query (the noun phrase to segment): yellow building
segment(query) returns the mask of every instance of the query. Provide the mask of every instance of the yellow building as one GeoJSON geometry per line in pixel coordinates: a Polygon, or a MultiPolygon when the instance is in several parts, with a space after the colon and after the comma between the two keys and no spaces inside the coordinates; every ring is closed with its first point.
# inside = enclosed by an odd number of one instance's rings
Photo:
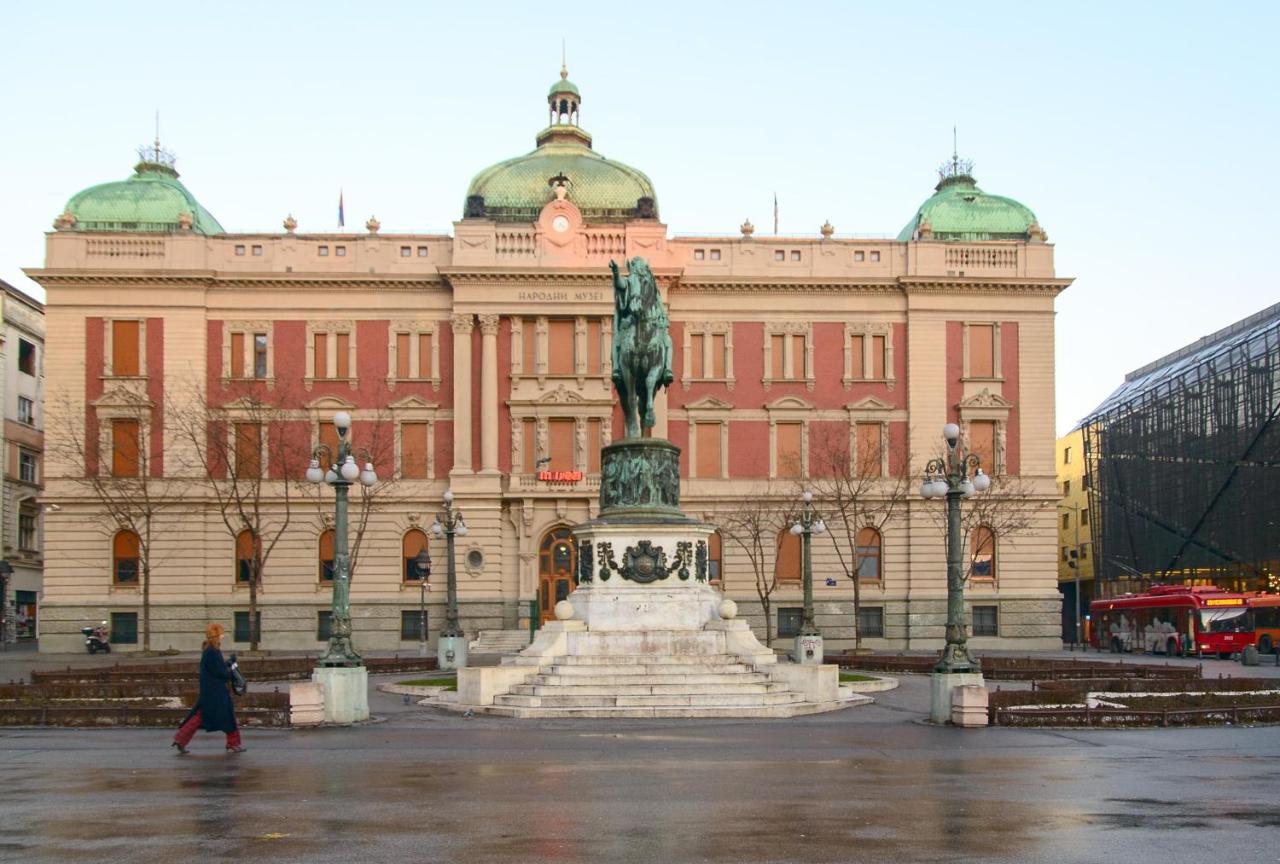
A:
{"type": "MultiPolygon", "coordinates": [[[[73,649],[81,624],[108,618],[135,644],[149,616],[152,648],[196,646],[205,620],[223,620],[236,644],[248,639],[253,584],[264,647],[316,649],[327,636],[333,554],[332,496],[296,488],[314,448],[332,444],[334,412],[351,412],[355,446],[368,448],[380,477],[351,584],[356,644],[367,650],[413,647],[425,601],[430,639],[440,632],[444,551],[428,530],[448,488],[471,529],[457,552],[461,617],[467,633],[524,630],[576,586],[575,550],[567,529],[599,511],[599,448],[622,434],[610,381],[613,300],[608,263],[640,255],[650,262],[670,313],[676,383],[657,400],[655,433],[679,445],[683,510],[714,523],[763,499],[786,507],[838,450],[876,478],[919,475],[940,449],[943,424],[958,423],[992,475],[1017,477],[1030,528],[1011,537],[984,531],[968,593],[976,647],[1039,649],[1059,646],[1060,599],[1054,579],[1054,300],[1071,281],[1055,275],[1053,247],[1029,207],[979,189],[967,163],[948,161],[931,196],[904,192],[905,229],[894,239],[837,236],[829,223],[805,236],[759,236],[748,221],[736,236],[671,234],[661,219],[655,184],[644,173],[601,156],[579,123],[581,94],[563,71],[536,112],[550,118],[531,151],[482,170],[470,181],[451,234],[385,234],[371,217],[362,232],[304,233],[290,216],[279,233],[231,234],[198,202],[159,147],[148,148],[132,177],[73,195],[48,237],[45,267],[28,271],[48,294],[50,424],[59,440],[49,464],[46,588],[41,648],[73,649]],[[97,489],[122,487],[158,497],[153,538],[109,518],[97,489]],[[234,472],[260,492],[250,517],[226,506],[219,489],[234,472]],[[426,587],[411,563],[427,543],[435,566],[426,587]],[[260,546],[271,553],[256,582],[251,577],[260,546]],[[190,418],[204,416],[209,427],[191,435],[190,418]]],[[[926,648],[942,645],[947,591],[939,504],[911,495],[885,524],[858,532],[860,613],[853,614],[854,586],[829,540],[813,544],[817,619],[832,650],[851,645],[856,626],[869,647],[926,648]]],[[[782,526],[765,538],[769,577],[777,576],[767,629],[785,636],[801,603],[798,540],[782,526]]],[[[739,544],[715,537],[708,571],[763,636],[766,625],[754,570],[739,544]]]]}
{"type": "Polygon", "coordinates": [[[1074,641],[1076,616],[1078,610],[1081,641],[1086,634],[1085,625],[1089,604],[1094,597],[1094,562],[1084,449],[1083,431],[1078,427],[1057,440],[1056,447],[1056,473],[1060,496],[1057,506],[1058,546],[1058,572],[1059,588],[1063,595],[1063,641],[1074,641]],[[1077,595],[1079,599],[1079,610],[1075,609],[1077,595]]]}

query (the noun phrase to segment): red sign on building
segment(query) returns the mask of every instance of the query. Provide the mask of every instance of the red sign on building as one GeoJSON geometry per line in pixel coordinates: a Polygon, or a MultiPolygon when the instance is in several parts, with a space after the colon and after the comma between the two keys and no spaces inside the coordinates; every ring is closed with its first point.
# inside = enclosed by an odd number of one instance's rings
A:
{"type": "Polygon", "coordinates": [[[538,481],[569,483],[580,482],[583,478],[583,472],[575,470],[566,471],[562,470],[557,471],[547,470],[538,472],[537,477],[538,481]]]}

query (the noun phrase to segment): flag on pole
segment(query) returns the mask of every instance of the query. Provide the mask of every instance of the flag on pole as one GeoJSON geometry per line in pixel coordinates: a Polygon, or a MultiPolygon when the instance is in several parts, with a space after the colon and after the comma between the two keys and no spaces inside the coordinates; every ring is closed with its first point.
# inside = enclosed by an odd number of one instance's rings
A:
{"type": "Polygon", "coordinates": [[[778,233],[778,201],[776,193],[774,193],[773,222],[774,222],[773,231],[775,235],[778,233]]]}
{"type": "Polygon", "coordinates": [[[340,193],[338,209],[338,227],[345,227],[344,212],[344,207],[343,192],[340,188],[340,193]]]}

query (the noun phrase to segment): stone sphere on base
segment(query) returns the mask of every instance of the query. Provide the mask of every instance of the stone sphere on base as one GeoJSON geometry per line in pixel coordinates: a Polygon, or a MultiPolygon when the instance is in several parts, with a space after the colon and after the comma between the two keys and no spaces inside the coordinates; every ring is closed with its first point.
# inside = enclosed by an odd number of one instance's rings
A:
{"type": "Polygon", "coordinates": [[[569,620],[573,618],[575,610],[572,604],[567,600],[561,600],[555,604],[554,611],[555,617],[559,620],[569,620]]]}
{"type": "Polygon", "coordinates": [[[718,611],[722,620],[733,620],[737,614],[737,606],[736,602],[726,597],[718,606],[718,611]]]}

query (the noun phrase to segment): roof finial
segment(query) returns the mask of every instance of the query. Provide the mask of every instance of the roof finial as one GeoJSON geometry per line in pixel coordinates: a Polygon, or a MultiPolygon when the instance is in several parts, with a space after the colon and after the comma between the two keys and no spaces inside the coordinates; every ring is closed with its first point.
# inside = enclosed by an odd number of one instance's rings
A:
{"type": "Polygon", "coordinates": [[[939,166],[938,171],[940,182],[945,182],[954,178],[971,177],[973,166],[972,160],[960,159],[958,152],[958,141],[957,126],[953,124],[953,151],[950,159],[939,166]]]}
{"type": "Polygon", "coordinates": [[[953,169],[958,166],[959,161],[958,157],[957,126],[953,124],[953,150],[952,159],[953,169]]]}
{"type": "Polygon", "coordinates": [[[157,107],[155,114],[155,127],[154,150],[154,161],[159,164],[160,161],[161,148],[160,143],[160,113],[157,107]]]}
{"type": "Polygon", "coordinates": [[[562,80],[567,80],[568,76],[567,68],[565,40],[562,36],[562,66],[560,72],[560,76],[562,80]]]}

